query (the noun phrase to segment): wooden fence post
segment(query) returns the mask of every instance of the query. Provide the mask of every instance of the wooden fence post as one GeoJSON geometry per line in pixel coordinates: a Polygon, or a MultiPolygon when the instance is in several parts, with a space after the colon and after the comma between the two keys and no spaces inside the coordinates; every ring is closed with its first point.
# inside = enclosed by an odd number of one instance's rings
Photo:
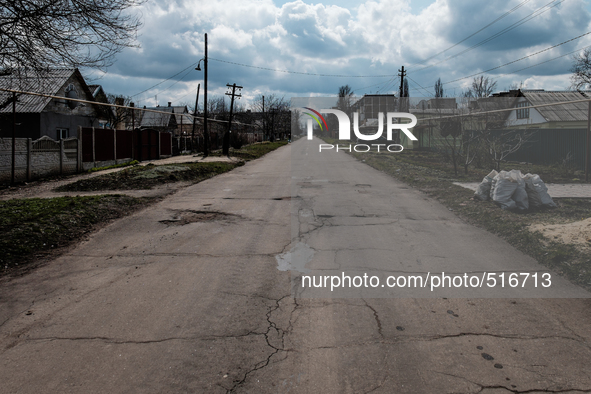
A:
{"type": "Polygon", "coordinates": [[[82,135],[83,135],[81,126],[78,126],[77,150],[77,172],[82,172],[83,168],[82,155],[82,135]]]}
{"type": "Polygon", "coordinates": [[[92,131],[92,147],[93,163],[93,167],[96,167],[96,153],[95,134],[95,129],[93,126],[92,131]]]}
{"type": "Polygon", "coordinates": [[[117,163],[117,130],[115,129],[113,129],[114,137],[114,159],[116,165],[117,163]]]}
{"type": "Polygon", "coordinates": [[[32,174],[31,168],[32,158],[31,160],[32,152],[32,140],[31,138],[27,138],[27,154],[26,175],[26,180],[29,181],[31,180],[31,172],[32,174]]]}
{"type": "Polygon", "coordinates": [[[59,144],[59,161],[60,171],[60,175],[63,175],[63,164],[64,146],[64,140],[62,139],[60,139],[59,144]]]}

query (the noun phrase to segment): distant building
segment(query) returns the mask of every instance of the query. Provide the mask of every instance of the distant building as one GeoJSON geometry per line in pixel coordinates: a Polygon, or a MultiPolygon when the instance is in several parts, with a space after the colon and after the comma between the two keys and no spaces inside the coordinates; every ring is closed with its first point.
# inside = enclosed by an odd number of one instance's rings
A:
{"type": "Polygon", "coordinates": [[[154,107],[143,107],[146,109],[160,112],[144,111],[140,111],[141,115],[139,122],[139,127],[146,129],[153,129],[161,131],[166,131],[176,135],[178,134],[178,124],[175,114],[174,108],[169,101],[167,108],[158,106],[154,107]]]}

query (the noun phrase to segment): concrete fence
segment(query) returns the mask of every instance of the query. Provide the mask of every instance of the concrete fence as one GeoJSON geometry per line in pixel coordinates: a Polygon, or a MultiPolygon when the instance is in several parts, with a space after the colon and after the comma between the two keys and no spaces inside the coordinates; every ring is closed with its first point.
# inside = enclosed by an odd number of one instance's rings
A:
{"type": "MultiPolygon", "coordinates": [[[[81,170],[81,165],[78,155],[79,140],[75,137],[56,141],[46,136],[37,140],[33,140],[29,138],[17,138],[15,141],[15,181],[28,181],[41,178],[52,175],[60,175],[73,174],[81,170]]],[[[7,183],[11,181],[12,161],[12,138],[0,139],[0,183],[7,183]]]]}

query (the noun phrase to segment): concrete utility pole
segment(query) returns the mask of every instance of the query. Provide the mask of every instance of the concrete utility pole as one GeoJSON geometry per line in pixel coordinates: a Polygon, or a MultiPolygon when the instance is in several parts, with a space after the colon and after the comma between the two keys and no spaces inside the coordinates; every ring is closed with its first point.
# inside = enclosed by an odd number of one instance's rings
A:
{"type": "Polygon", "coordinates": [[[235,82],[233,85],[227,84],[227,88],[228,87],[232,88],[232,92],[225,93],[226,95],[231,96],[230,114],[229,116],[228,129],[224,135],[223,144],[223,155],[229,156],[230,139],[233,111],[234,98],[236,97],[240,98],[242,94],[236,93],[236,89],[240,90],[244,87],[240,86],[237,86],[235,82]]]}

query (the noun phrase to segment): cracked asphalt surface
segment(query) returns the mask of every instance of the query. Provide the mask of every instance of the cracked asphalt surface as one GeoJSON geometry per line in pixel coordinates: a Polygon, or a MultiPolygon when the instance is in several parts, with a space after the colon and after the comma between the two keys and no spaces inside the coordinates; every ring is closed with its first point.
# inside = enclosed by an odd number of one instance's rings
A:
{"type": "MultiPolygon", "coordinates": [[[[342,153],[333,169],[343,181],[317,185],[320,174],[308,173],[310,180],[293,179],[292,158],[302,157],[310,145],[300,140],[235,170],[181,190],[145,210],[111,224],[63,256],[25,276],[0,282],[0,393],[119,393],[238,392],[261,393],[528,393],[545,392],[576,393],[591,392],[591,300],[580,298],[332,298],[292,297],[291,272],[279,270],[277,257],[294,248],[294,238],[331,257],[312,262],[308,268],[317,268],[325,261],[338,261],[343,270],[349,260],[360,266],[353,239],[372,243],[380,232],[360,231],[343,246],[340,260],[330,253],[336,247],[329,245],[332,224],[365,229],[349,217],[340,219],[330,211],[332,198],[353,190],[362,198],[380,198],[380,186],[387,177],[342,153]],[[303,203],[312,216],[290,221],[291,211],[301,212],[303,203]],[[320,226],[314,222],[315,218],[330,219],[320,226]],[[314,192],[315,198],[306,198],[306,192],[314,192]]],[[[392,245],[407,237],[419,245],[436,245],[439,259],[457,258],[458,250],[503,242],[463,223],[439,204],[389,178],[384,195],[397,197],[398,209],[418,223],[390,236],[392,245]],[[472,238],[447,245],[422,227],[434,216],[456,234],[477,234],[472,238]]],[[[502,264],[543,271],[529,258],[508,248],[502,264]]],[[[402,263],[417,255],[422,248],[400,246],[402,263]]],[[[321,167],[325,157],[316,156],[303,159],[321,167]]],[[[379,230],[375,216],[364,224],[379,230]]],[[[563,282],[564,291],[585,294],[563,282]]],[[[378,224],[392,227],[397,223],[388,218],[378,224]]],[[[373,212],[366,212],[353,219],[366,220],[373,212]]]]}

